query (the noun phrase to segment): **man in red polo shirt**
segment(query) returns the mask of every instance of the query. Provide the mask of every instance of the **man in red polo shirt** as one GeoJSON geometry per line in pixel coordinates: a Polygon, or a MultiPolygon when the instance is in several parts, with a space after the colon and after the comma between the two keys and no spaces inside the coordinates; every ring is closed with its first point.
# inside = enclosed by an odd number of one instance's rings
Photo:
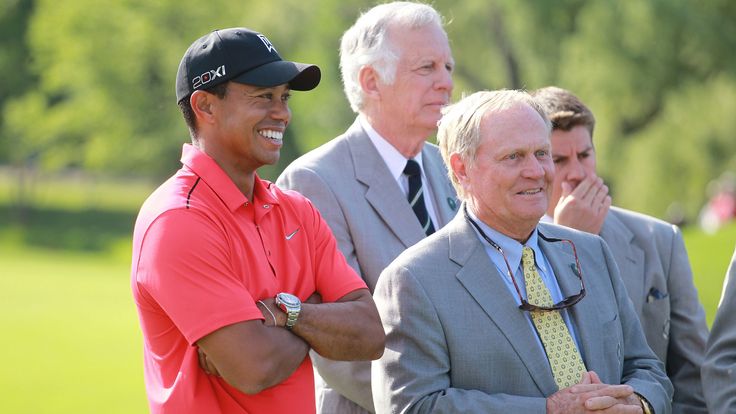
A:
{"type": "Polygon", "coordinates": [[[338,250],[330,230],[312,204],[297,192],[284,191],[257,176],[257,167],[277,162],[284,132],[291,116],[287,103],[291,90],[312,90],[321,80],[318,66],[284,61],[264,35],[244,28],[217,30],[193,42],[180,63],[176,83],[177,100],[190,131],[192,144],[184,144],[181,169],[150,196],[139,213],[134,232],[131,284],[143,331],[145,379],[150,408],[153,413],[208,413],[315,412],[312,366],[308,354],[310,349],[332,360],[370,360],[382,356],[385,337],[376,308],[364,282],[356,275],[338,250]]]}

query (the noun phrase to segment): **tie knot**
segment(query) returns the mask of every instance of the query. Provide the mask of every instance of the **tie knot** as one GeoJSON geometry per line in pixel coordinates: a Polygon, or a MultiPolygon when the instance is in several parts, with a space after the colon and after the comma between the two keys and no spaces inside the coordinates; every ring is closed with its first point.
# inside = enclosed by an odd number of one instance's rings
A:
{"type": "Polygon", "coordinates": [[[413,159],[409,159],[403,171],[404,174],[408,176],[415,176],[420,175],[421,170],[419,165],[418,162],[413,159]]]}
{"type": "Polygon", "coordinates": [[[531,268],[528,266],[534,266],[534,253],[533,249],[528,246],[523,246],[522,251],[522,264],[524,268],[531,268]]]}

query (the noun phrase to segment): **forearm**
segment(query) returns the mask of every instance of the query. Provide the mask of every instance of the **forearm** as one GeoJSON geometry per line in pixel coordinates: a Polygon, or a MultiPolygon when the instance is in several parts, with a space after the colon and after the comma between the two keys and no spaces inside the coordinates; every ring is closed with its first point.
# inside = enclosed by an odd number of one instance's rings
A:
{"type": "Polygon", "coordinates": [[[317,304],[304,303],[297,323],[291,331],[303,339],[320,355],[326,358],[340,361],[371,360],[379,358],[383,353],[385,337],[378,314],[372,302],[356,300],[340,302],[317,304]]]}
{"type": "Polygon", "coordinates": [[[224,327],[203,338],[197,343],[204,352],[209,361],[226,382],[245,393],[256,393],[282,382],[292,375],[306,357],[310,346],[302,339],[281,327],[266,326],[260,319],[236,324],[224,327]]]}
{"type": "Polygon", "coordinates": [[[310,348],[309,344],[301,338],[295,335],[284,328],[269,325],[268,330],[269,334],[268,337],[271,347],[270,351],[263,357],[272,362],[266,366],[270,369],[263,370],[262,376],[268,383],[265,388],[281,383],[293,374],[294,372],[308,356],[310,348]]]}

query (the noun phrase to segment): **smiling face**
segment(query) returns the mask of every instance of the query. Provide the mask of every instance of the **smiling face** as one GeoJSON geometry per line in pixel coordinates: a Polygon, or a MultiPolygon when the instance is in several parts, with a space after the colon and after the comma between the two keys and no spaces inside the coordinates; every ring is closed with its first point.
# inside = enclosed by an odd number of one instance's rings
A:
{"type": "Polygon", "coordinates": [[[380,97],[380,118],[377,123],[400,123],[401,127],[391,129],[407,131],[405,135],[427,137],[435,132],[440,118],[442,107],[448,104],[453,88],[453,84],[451,76],[454,65],[447,37],[442,28],[436,25],[430,25],[425,27],[417,28],[392,27],[389,31],[392,46],[399,56],[394,81],[391,85],[378,82],[377,86],[380,97]]]}
{"type": "Polygon", "coordinates": [[[210,100],[212,107],[212,123],[211,132],[203,145],[206,153],[216,160],[221,167],[227,171],[237,170],[242,173],[250,174],[263,165],[274,165],[279,159],[285,130],[290,120],[291,115],[287,102],[290,96],[290,90],[286,84],[273,87],[260,87],[230,82],[224,98],[210,100]]]}
{"type": "Polygon", "coordinates": [[[585,177],[591,175],[596,176],[596,158],[591,136],[587,127],[583,125],[577,125],[568,131],[556,129],[551,133],[552,155],[555,167],[555,176],[550,204],[547,212],[549,216],[554,216],[554,210],[562,194],[562,182],[568,182],[572,189],[576,188],[585,177]]]}
{"type": "Polygon", "coordinates": [[[498,231],[520,241],[526,240],[546,211],[554,173],[554,168],[550,152],[549,129],[537,111],[525,104],[517,103],[504,110],[485,114],[480,125],[480,144],[476,152],[475,159],[469,162],[462,161],[457,154],[453,155],[452,167],[467,196],[468,205],[479,219],[498,231]]]}

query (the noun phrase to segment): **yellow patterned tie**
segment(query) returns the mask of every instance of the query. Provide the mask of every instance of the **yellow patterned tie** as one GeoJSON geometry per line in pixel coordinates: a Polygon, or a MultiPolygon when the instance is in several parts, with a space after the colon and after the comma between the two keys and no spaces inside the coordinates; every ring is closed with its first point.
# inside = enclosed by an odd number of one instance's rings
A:
{"type": "MultiPolygon", "coordinates": [[[[555,381],[560,389],[569,387],[579,382],[581,378],[581,374],[586,371],[585,366],[568,329],[561,316],[559,311],[531,311],[530,315],[545,349],[555,381]]],[[[525,245],[522,250],[522,265],[527,293],[527,301],[534,305],[551,307],[553,303],[550,293],[536,269],[533,250],[525,245]]]]}

